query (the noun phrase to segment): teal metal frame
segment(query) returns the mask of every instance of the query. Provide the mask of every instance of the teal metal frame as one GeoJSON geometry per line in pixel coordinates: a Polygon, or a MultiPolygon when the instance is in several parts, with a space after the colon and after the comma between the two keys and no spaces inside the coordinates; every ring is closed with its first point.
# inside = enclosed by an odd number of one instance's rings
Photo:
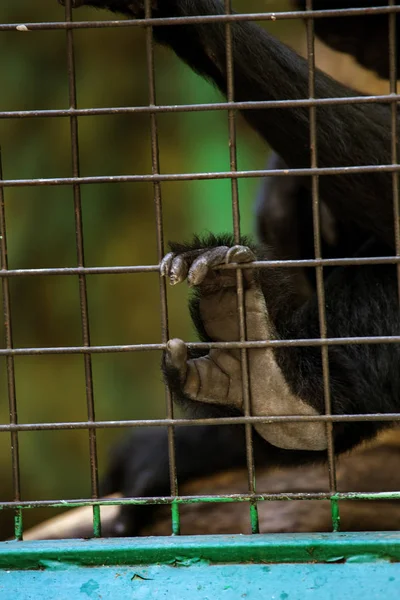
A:
{"type": "Polygon", "coordinates": [[[400,532],[368,533],[285,534],[236,536],[176,536],[161,538],[138,538],[28,542],[13,541],[0,543],[0,599],[71,600],[79,598],[123,600],[132,599],[205,600],[214,598],[235,599],[292,600],[314,599],[322,600],[348,598],[398,600],[400,596],[400,532]]]}

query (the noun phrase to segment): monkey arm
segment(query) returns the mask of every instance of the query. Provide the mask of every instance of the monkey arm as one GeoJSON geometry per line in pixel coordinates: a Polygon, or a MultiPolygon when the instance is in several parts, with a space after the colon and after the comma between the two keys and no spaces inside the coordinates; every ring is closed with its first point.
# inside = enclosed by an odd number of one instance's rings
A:
{"type": "MultiPolygon", "coordinates": [[[[234,80],[234,97],[236,101],[270,101],[303,99],[309,96],[307,62],[260,27],[250,22],[236,22],[231,24],[234,80]]],[[[390,164],[391,111],[388,105],[366,104],[320,106],[317,110],[317,137],[318,163],[320,167],[335,167],[384,164],[390,164]]],[[[389,172],[324,176],[320,178],[321,194],[333,214],[356,223],[377,235],[393,248],[393,223],[392,178],[389,172]]],[[[154,26],[154,36],[157,41],[168,46],[193,69],[216,84],[223,93],[227,93],[226,49],[226,24],[217,22],[199,23],[194,24],[154,26]]],[[[243,110],[242,115],[285,161],[289,168],[305,168],[310,166],[310,130],[309,111],[307,107],[287,107],[243,110]]],[[[224,4],[218,0],[203,0],[195,2],[188,0],[153,0],[153,17],[192,17],[224,14],[224,4]]],[[[144,0],[75,0],[75,6],[88,5],[120,12],[131,18],[142,18],[144,14],[144,0]]],[[[320,98],[345,97],[355,93],[317,70],[315,76],[315,97],[320,98]]]]}

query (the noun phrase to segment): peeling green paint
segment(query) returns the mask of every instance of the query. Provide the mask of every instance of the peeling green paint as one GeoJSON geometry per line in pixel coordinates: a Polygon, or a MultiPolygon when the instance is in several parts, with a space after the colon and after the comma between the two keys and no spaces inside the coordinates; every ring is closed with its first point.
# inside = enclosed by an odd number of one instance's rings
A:
{"type": "Polygon", "coordinates": [[[44,600],[66,600],[75,599],[98,600],[108,598],[115,600],[159,600],[167,598],[202,600],[244,598],[248,600],[330,600],[343,597],[358,600],[398,600],[400,576],[400,532],[348,534],[344,533],[297,535],[290,534],[235,536],[175,536],[159,538],[136,538],[50,541],[46,542],[26,542],[16,541],[0,543],[0,600],[24,600],[28,598],[44,600]]]}
{"type": "Polygon", "coordinates": [[[383,532],[379,533],[350,533],[294,534],[195,536],[173,536],[169,537],[47,541],[39,542],[23,542],[13,541],[0,543],[0,569],[38,569],[47,567],[50,561],[82,566],[163,564],[193,567],[194,564],[262,563],[270,565],[276,563],[291,563],[344,562],[353,557],[368,556],[371,562],[381,560],[400,561],[400,532],[383,532]]]}
{"type": "Polygon", "coordinates": [[[337,497],[332,497],[331,500],[331,509],[332,521],[333,531],[335,532],[339,532],[340,530],[340,518],[339,503],[337,497]]]}
{"type": "Polygon", "coordinates": [[[97,506],[93,506],[93,531],[94,537],[100,537],[101,535],[101,527],[100,510],[100,506],[96,505],[97,506]]]}
{"type": "Polygon", "coordinates": [[[251,504],[250,505],[250,516],[251,530],[253,534],[258,534],[259,532],[259,516],[258,511],[257,504],[253,503],[251,504]]]}
{"type": "Polygon", "coordinates": [[[347,561],[349,563],[365,564],[368,563],[382,561],[386,561],[388,560],[387,556],[386,558],[376,554],[358,554],[360,555],[355,555],[348,558],[347,561]]]}
{"type": "Polygon", "coordinates": [[[15,539],[18,540],[22,540],[23,538],[23,513],[21,509],[17,509],[15,512],[14,521],[14,531],[15,539]]]}
{"type": "Polygon", "coordinates": [[[174,501],[171,505],[172,528],[172,531],[173,535],[180,535],[180,518],[179,505],[178,503],[174,501]]]}

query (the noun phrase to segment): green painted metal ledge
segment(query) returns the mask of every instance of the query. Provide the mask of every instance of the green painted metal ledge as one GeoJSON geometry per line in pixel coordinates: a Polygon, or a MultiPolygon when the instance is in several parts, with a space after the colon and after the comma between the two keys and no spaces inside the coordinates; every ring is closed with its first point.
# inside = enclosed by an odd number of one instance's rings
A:
{"type": "Polygon", "coordinates": [[[128,599],[211,600],[244,598],[269,600],[338,599],[373,599],[398,600],[400,596],[400,531],[386,533],[287,535],[219,536],[89,540],[73,540],[41,542],[0,542],[0,599],[71,600],[78,598],[124,600],[128,599]]]}

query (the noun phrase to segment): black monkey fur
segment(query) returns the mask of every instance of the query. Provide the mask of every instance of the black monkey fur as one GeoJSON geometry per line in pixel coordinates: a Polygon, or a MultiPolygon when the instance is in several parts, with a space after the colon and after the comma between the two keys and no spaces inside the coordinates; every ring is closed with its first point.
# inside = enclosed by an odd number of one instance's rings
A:
{"type": "MultiPolygon", "coordinates": [[[[252,23],[240,22],[232,24],[235,101],[259,101],[308,98],[308,71],[307,62],[264,30],[252,23]]],[[[388,105],[368,104],[318,107],[318,162],[320,167],[345,167],[391,163],[390,142],[391,136],[390,109],[388,105]]],[[[393,228],[392,178],[389,172],[323,176],[320,180],[321,194],[334,216],[358,225],[393,248],[393,228]]],[[[156,41],[172,48],[179,57],[201,75],[210,80],[225,94],[227,85],[226,75],[225,24],[214,23],[153,27],[156,41]]],[[[309,111],[307,107],[242,110],[243,117],[276,151],[290,168],[306,168],[310,166],[309,111]]],[[[218,15],[224,13],[224,3],[219,0],[153,0],[153,17],[193,17],[201,15],[218,15]]],[[[144,0],[75,0],[75,6],[87,5],[119,12],[130,18],[144,17],[144,0]]],[[[316,98],[345,97],[356,93],[317,70],[315,84],[316,98]]]]}
{"type": "MultiPolygon", "coordinates": [[[[394,254],[392,173],[363,173],[320,177],[321,195],[335,221],[344,227],[348,247],[334,242],[332,252],[325,255],[385,256],[394,254]]],[[[390,265],[336,268],[325,273],[326,311],[329,337],[384,336],[400,334],[396,268],[390,265]]],[[[331,346],[329,353],[332,405],[334,414],[381,412],[397,412],[400,401],[400,350],[396,344],[363,345],[331,346]]],[[[306,61],[262,29],[250,23],[232,23],[235,101],[296,99],[308,97],[308,73],[306,61]]],[[[317,107],[318,163],[320,167],[334,167],[391,164],[391,111],[389,105],[354,104],[317,107]]],[[[245,286],[250,298],[248,305],[272,337],[287,339],[319,337],[318,309],[311,279],[311,291],[299,291],[299,285],[287,270],[246,270],[245,286]]],[[[215,23],[154,27],[155,39],[171,48],[196,71],[216,84],[226,94],[225,24],[215,23]]],[[[321,355],[318,347],[263,350],[282,380],[272,381],[271,390],[279,412],[279,391],[292,402],[300,401],[307,408],[300,414],[320,414],[324,412],[321,355]]],[[[289,168],[305,168],[310,166],[309,135],[309,112],[307,108],[292,107],[241,111],[244,118],[274,149],[289,168]]],[[[300,438],[308,426],[304,424],[281,435],[279,425],[270,440],[270,428],[258,430],[264,440],[261,460],[274,464],[303,462],[326,457],[326,445],[321,431],[311,427],[305,440],[300,438]]],[[[199,286],[190,309],[201,337],[206,340],[225,339],[224,335],[210,336],[210,321],[221,297],[233,294],[234,287],[226,271],[206,270],[205,278],[199,286]]],[[[210,380],[208,370],[195,382],[198,390],[188,384],[188,364],[201,365],[182,357],[182,347],[174,345],[166,356],[165,373],[177,399],[190,400],[222,405],[222,398],[202,397],[198,385],[210,380]]],[[[164,265],[165,274],[182,280],[195,259],[214,248],[233,246],[233,239],[211,237],[189,245],[173,244],[170,249],[178,256],[178,263],[164,265]]],[[[153,0],[153,17],[212,15],[224,14],[223,2],[215,0],[153,0]]],[[[380,429],[376,422],[334,425],[336,452],[348,450],[380,429]]],[[[76,0],[76,5],[87,4],[120,12],[131,18],[143,18],[143,2],[139,0],[76,0]]],[[[317,70],[315,84],[316,98],[345,97],[355,93],[317,70]]],[[[129,488],[132,495],[164,493],[168,485],[168,473],[166,467],[155,486],[155,480],[129,488]]],[[[229,389],[234,391],[241,382],[235,381],[237,367],[227,374],[218,359],[211,369],[228,376],[229,389]]],[[[251,248],[257,258],[285,258],[265,246],[251,248]]],[[[228,452],[221,460],[220,469],[238,463],[234,452],[228,452]]],[[[369,65],[374,59],[366,59],[350,44],[359,61],[369,65]]],[[[386,74],[385,58],[381,64],[376,63],[376,72],[386,74]]],[[[232,317],[227,339],[231,340],[236,318],[232,317]]],[[[262,396],[258,380],[252,394],[257,398],[262,396]]],[[[177,428],[177,439],[182,439],[184,429],[177,428]]],[[[334,38],[325,35],[329,44],[335,46],[334,38]]],[[[158,439],[164,439],[165,433],[157,432],[158,439]]],[[[303,177],[305,190],[310,182],[303,177]]],[[[200,271],[196,262],[195,275],[200,271]]],[[[268,234],[261,242],[268,242],[268,234]]]]}

